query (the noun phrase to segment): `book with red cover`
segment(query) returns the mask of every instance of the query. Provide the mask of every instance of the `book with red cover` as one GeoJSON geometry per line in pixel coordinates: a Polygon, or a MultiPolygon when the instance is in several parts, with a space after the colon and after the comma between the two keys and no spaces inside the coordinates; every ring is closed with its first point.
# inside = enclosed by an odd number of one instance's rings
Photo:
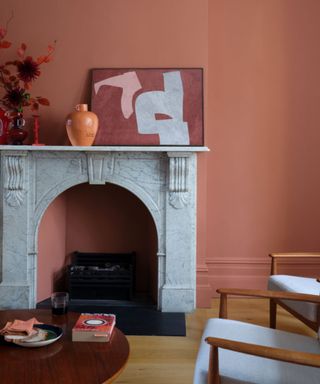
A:
{"type": "Polygon", "coordinates": [[[114,314],[94,313],[82,313],[79,317],[77,321],[72,330],[72,341],[97,342],[107,342],[110,340],[116,321],[116,317],[114,314]]]}

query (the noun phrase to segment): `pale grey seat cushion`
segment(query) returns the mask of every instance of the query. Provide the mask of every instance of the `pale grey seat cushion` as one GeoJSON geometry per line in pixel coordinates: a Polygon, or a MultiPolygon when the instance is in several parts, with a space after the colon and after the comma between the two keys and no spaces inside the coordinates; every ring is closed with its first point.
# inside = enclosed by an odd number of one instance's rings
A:
{"type": "MultiPolygon", "coordinates": [[[[317,279],[296,276],[284,275],[273,275],[269,277],[268,284],[268,290],[283,291],[294,292],[310,294],[319,295],[320,293],[320,283],[315,280],[317,279]]],[[[312,321],[317,321],[317,304],[302,302],[288,301],[284,300],[283,302],[289,307],[301,314],[306,318],[312,321]]]]}
{"type": "MultiPolygon", "coordinates": [[[[194,377],[194,384],[206,384],[208,368],[210,347],[204,340],[208,336],[230,339],[244,342],[293,350],[320,354],[320,344],[316,338],[309,337],[272,329],[251,324],[227,319],[210,319],[207,323],[202,338],[196,362],[194,377]]],[[[242,384],[246,383],[265,384],[320,384],[320,369],[316,368],[282,362],[244,354],[219,348],[219,365],[222,384],[242,384]]]]}

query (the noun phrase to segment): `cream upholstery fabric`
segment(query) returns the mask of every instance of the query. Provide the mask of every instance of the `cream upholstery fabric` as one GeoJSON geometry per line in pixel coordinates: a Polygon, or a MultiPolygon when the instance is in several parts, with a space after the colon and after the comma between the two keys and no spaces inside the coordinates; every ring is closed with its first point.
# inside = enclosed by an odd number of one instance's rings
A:
{"type": "MultiPolygon", "coordinates": [[[[205,328],[197,357],[194,375],[194,384],[206,384],[208,367],[210,346],[203,340],[208,336],[224,338],[257,344],[320,354],[320,346],[317,339],[300,335],[290,333],[232,320],[222,319],[209,319],[205,328]]],[[[320,369],[316,368],[286,363],[230,351],[219,348],[219,364],[222,384],[242,384],[247,383],[254,384],[320,384],[320,369]]]]}
{"type": "MultiPolygon", "coordinates": [[[[319,295],[320,293],[320,283],[315,280],[317,279],[294,276],[284,275],[273,275],[269,277],[268,284],[268,289],[272,290],[294,292],[310,294],[319,295]]],[[[317,305],[312,303],[302,302],[286,301],[282,301],[289,307],[293,309],[297,312],[301,314],[306,318],[312,321],[316,321],[317,311],[317,305]]]]}

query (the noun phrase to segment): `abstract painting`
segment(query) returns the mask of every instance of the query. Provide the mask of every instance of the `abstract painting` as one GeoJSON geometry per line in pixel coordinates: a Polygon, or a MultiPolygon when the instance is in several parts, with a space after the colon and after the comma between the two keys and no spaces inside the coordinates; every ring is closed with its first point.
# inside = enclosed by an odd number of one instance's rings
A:
{"type": "Polygon", "coordinates": [[[99,116],[99,128],[94,144],[98,145],[151,146],[200,146],[204,144],[203,131],[203,72],[201,68],[166,69],[153,69],[92,69],[92,87],[91,110],[99,116]]]}

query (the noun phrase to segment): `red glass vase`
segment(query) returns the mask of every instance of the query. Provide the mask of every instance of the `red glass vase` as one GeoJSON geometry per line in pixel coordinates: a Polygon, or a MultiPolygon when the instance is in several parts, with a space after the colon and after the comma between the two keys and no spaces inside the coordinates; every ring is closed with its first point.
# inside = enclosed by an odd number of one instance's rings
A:
{"type": "Polygon", "coordinates": [[[10,120],[7,115],[6,111],[0,108],[0,145],[5,144],[7,144],[8,140],[8,133],[10,120]]]}
{"type": "Polygon", "coordinates": [[[10,144],[15,145],[23,145],[23,141],[27,138],[28,134],[27,130],[24,129],[25,121],[22,114],[18,113],[13,119],[11,124],[11,128],[9,132],[9,138],[10,144]]]}

